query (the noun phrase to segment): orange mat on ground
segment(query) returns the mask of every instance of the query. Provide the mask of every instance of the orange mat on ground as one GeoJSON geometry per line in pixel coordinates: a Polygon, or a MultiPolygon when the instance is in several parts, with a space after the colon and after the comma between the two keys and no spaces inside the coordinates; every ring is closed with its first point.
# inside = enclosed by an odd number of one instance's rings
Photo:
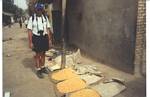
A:
{"type": "Polygon", "coordinates": [[[62,82],[58,83],[56,87],[57,87],[58,91],[62,93],[68,93],[82,89],[86,87],[86,84],[82,79],[78,78],[71,78],[73,79],[69,79],[62,82]]]}
{"type": "Polygon", "coordinates": [[[70,68],[66,68],[62,70],[59,70],[59,71],[52,74],[51,77],[53,80],[61,81],[69,79],[76,77],[80,77],[75,73],[75,71],[70,68]]]}
{"type": "Polygon", "coordinates": [[[101,97],[95,90],[89,89],[82,89],[82,90],[72,93],[71,93],[69,97],[101,97]]]}

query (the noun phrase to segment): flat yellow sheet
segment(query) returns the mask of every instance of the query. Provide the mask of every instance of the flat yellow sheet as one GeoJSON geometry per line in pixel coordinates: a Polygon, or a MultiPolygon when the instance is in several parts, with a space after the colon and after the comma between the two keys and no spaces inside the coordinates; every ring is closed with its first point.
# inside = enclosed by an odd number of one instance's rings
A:
{"type": "Polygon", "coordinates": [[[68,93],[82,89],[86,87],[86,84],[82,79],[78,78],[71,78],[73,79],[69,79],[62,82],[58,83],[56,87],[57,87],[58,91],[62,93],[68,93]]]}
{"type": "Polygon", "coordinates": [[[82,90],[72,93],[71,93],[69,97],[101,97],[95,90],[89,89],[82,89],[82,90]]]}
{"type": "Polygon", "coordinates": [[[76,77],[80,77],[75,73],[75,71],[70,68],[66,68],[64,69],[59,71],[52,74],[51,77],[53,80],[61,81],[69,79],[76,77]]]}

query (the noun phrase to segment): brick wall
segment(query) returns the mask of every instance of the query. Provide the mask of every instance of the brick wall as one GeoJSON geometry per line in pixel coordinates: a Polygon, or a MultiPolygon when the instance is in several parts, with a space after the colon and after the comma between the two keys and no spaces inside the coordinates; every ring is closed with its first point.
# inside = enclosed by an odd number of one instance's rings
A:
{"type": "Polygon", "coordinates": [[[138,9],[137,24],[137,29],[136,38],[136,42],[135,57],[135,73],[139,75],[140,73],[140,75],[143,74],[145,75],[146,63],[146,1],[144,0],[139,0],[138,3],[138,9]]]}

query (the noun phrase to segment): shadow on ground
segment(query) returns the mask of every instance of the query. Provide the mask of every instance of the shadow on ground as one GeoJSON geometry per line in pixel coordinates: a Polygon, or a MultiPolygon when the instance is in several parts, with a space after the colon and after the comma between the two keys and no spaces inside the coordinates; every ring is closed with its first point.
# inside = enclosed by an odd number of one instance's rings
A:
{"type": "Polygon", "coordinates": [[[24,60],[23,58],[22,64],[23,64],[25,68],[30,68],[35,74],[36,71],[35,70],[34,63],[35,65],[34,60],[33,58],[25,58],[24,60]]]}

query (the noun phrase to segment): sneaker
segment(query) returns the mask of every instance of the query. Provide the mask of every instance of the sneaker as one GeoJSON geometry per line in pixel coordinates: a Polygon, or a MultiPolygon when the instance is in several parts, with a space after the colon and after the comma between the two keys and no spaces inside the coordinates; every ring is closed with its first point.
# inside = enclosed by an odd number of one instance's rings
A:
{"type": "Polygon", "coordinates": [[[45,67],[41,69],[41,72],[47,74],[49,74],[50,70],[47,68],[45,67]]]}
{"type": "Polygon", "coordinates": [[[44,78],[44,76],[41,71],[42,70],[38,70],[36,74],[38,77],[39,78],[44,78]]]}

